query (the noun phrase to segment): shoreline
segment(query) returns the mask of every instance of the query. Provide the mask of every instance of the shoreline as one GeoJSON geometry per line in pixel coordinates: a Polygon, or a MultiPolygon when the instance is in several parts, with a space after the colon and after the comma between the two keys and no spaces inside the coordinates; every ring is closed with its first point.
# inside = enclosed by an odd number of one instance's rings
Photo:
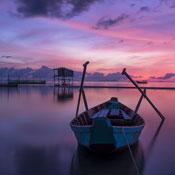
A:
{"type": "MultiPolygon", "coordinates": [[[[84,88],[106,88],[111,89],[109,88],[114,89],[116,89],[114,88],[119,89],[137,89],[135,87],[129,86],[86,86],[88,85],[84,86],[84,88]]],[[[145,89],[158,90],[175,90],[175,87],[157,87],[149,86],[151,87],[140,86],[141,89],[145,89]]],[[[75,86],[72,86],[72,88],[79,88],[81,87],[77,85],[73,85],[75,86]]]]}
{"type": "MultiPolygon", "coordinates": [[[[80,85],[66,86],[62,87],[58,86],[54,86],[53,84],[18,84],[20,85],[12,84],[0,84],[0,88],[10,88],[27,87],[45,87],[62,88],[71,88],[76,89],[80,88],[80,85]]],[[[85,85],[84,88],[89,89],[137,89],[133,86],[111,86],[95,85],[85,85]]],[[[140,86],[141,89],[158,90],[175,90],[175,87],[158,86],[140,86]]]]}

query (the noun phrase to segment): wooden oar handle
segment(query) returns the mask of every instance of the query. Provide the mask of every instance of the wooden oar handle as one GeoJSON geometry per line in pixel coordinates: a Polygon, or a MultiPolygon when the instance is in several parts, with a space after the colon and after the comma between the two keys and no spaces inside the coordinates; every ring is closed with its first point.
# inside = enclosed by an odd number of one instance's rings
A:
{"type": "Polygon", "coordinates": [[[88,61],[84,63],[83,66],[85,67],[91,62],[88,61]]]}
{"type": "Polygon", "coordinates": [[[124,68],[122,72],[122,74],[123,76],[126,72],[126,68],[124,68]]]}

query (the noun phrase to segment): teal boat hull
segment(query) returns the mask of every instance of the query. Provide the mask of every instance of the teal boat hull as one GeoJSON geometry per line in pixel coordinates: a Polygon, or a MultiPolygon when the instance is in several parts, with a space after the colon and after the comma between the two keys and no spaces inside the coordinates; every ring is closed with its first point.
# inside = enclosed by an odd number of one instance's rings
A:
{"type": "Polygon", "coordinates": [[[112,126],[110,123],[109,126],[106,126],[106,129],[102,128],[99,127],[99,133],[95,133],[95,135],[93,130],[96,130],[93,125],[91,126],[71,126],[72,129],[77,140],[78,144],[82,145],[88,148],[91,148],[91,145],[98,145],[100,148],[100,146],[109,145],[113,145],[115,150],[123,148],[127,146],[127,144],[132,145],[138,141],[139,139],[139,137],[144,127],[144,125],[134,126],[112,126]],[[109,130],[110,131],[106,134],[104,134],[108,128],[109,130]],[[124,135],[123,131],[125,132],[125,136],[124,135]],[[126,140],[127,137],[127,142],[126,140]]]}

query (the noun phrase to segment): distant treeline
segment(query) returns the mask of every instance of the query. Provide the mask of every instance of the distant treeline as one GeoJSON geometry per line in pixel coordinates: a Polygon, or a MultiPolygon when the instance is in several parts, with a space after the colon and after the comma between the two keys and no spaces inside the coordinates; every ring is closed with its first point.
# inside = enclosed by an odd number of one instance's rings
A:
{"type": "MultiPolygon", "coordinates": [[[[5,80],[9,79],[16,80],[23,80],[30,79],[35,80],[33,79],[46,80],[53,80],[53,69],[50,68],[46,66],[42,66],[42,67],[38,69],[26,68],[17,69],[15,68],[0,68],[0,80],[5,80]]],[[[114,73],[110,73],[106,75],[102,73],[98,72],[94,72],[96,73],[87,73],[86,77],[86,81],[127,81],[125,76],[121,75],[121,73],[119,72],[114,73]]],[[[152,76],[148,78],[148,81],[169,81],[174,82],[175,80],[175,73],[166,73],[166,74],[160,77],[158,77],[152,76]]],[[[81,80],[81,77],[82,73],[77,71],[74,71],[74,80],[77,81],[81,80]]],[[[144,77],[140,76],[131,76],[135,79],[141,79],[144,77]]]]}
{"type": "MultiPolygon", "coordinates": [[[[53,80],[53,69],[50,68],[45,66],[42,66],[42,67],[38,69],[26,68],[19,69],[13,68],[0,68],[0,78],[1,80],[14,79],[18,80],[33,79],[49,80],[53,80]]],[[[97,72],[93,73],[87,73],[86,78],[87,81],[125,81],[126,79],[125,77],[118,72],[105,75],[102,73],[97,72]]],[[[74,71],[74,80],[80,81],[82,73],[77,71],[74,71]]]]}

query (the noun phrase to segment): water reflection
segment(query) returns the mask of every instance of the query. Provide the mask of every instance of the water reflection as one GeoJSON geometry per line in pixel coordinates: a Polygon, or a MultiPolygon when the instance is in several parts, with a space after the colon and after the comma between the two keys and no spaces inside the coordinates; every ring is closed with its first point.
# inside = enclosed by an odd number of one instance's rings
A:
{"type": "Polygon", "coordinates": [[[161,120],[161,121],[156,130],[151,140],[147,150],[147,160],[148,160],[150,153],[151,155],[152,149],[153,149],[157,139],[159,135],[165,121],[166,120],[161,120]]]}
{"type": "Polygon", "coordinates": [[[66,157],[70,155],[71,151],[70,147],[62,149],[61,150],[59,145],[45,146],[39,146],[23,145],[16,153],[15,157],[16,159],[16,173],[19,175],[51,175],[68,174],[69,172],[68,168],[64,161],[63,152],[65,157],[66,157]],[[66,152],[70,154],[66,156],[66,152]]]}
{"type": "MultiPolygon", "coordinates": [[[[136,174],[136,170],[128,151],[113,156],[109,158],[98,158],[78,148],[75,153],[76,141],[70,128],[69,123],[74,116],[78,97],[78,89],[73,89],[73,97],[69,98],[65,101],[59,99],[57,102],[57,91],[55,88],[55,95],[53,87],[45,86],[22,86],[17,88],[1,88],[0,91],[0,174],[5,175],[26,175],[30,174],[45,175],[65,175],[76,174],[92,174],[111,174],[136,174]]],[[[140,174],[148,175],[153,174],[173,174],[175,171],[175,157],[174,153],[175,142],[174,135],[175,129],[174,125],[175,121],[174,115],[175,111],[174,105],[175,91],[159,91],[149,90],[147,93],[151,99],[166,117],[166,121],[158,126],[159,119],[157,115],[146,101],[143,102],[138,113],[145,119],[145,127],[140,138],[140,144],[133,150],[137,164],[139,167],[140,174]]],[[[110,97],[115,96],[123,103],[134,110],[137,100],[140,95],[137,90],[117,89],[85,89],[88,102],[90,108],[109,99],[110,97]]],[[[80,110],[85,110],[82,104],[80,110]]]]}
{"type": "MultiPolygon", "coordinates": [[[[115,175],[120,174],[129,175],[133,175],[137,174],[136,169],[133,163],[129,153],[128,149],[122,151],[107,157],[96,156],[84,148],[80,146],[79,145],[72,159],[71,170],[71,175],[94,175],[92,174],[99,175],[108,175],[106,174],[115,175]]],[[[141,174],[143,174],[144,166],[144,155],[143,153],[142,146],[138,143],[131,148],[140,173],[141,174]]]]}
{"type": "Polygon", "coordinates": [[[0,95],[1,99],[4,98],[8,99],[9,100],[11,96],[18,94],[19,94],[19,88],[16,87],[12,88],[5,88],[1,87],[0,90],[0,95]]]}
{"type": "Polygon", "coordinates": [[[54,95],[54,100],[58,102],[64,101],[68,101],[73,99],[73,88],[69,87],[54,87],[54,91],[53,89],[54,95]]]}

